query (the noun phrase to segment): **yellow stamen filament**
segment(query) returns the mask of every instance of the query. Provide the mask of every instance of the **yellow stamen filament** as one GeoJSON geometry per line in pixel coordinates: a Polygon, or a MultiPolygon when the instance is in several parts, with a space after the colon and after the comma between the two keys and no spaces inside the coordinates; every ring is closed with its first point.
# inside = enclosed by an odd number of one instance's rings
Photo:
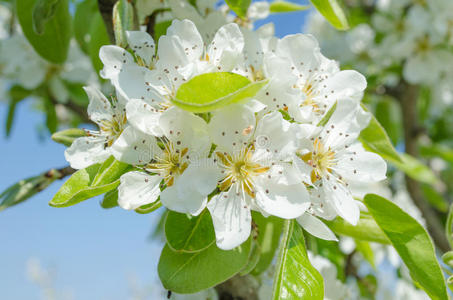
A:
{"type": "Polygon", "coordinates": [[[224,179],[220,183],[219,188],[222,192],[228,190],[233,184],[237,183],[243,193],[247,193],[250,197],[255,198],[254,177],[267,172],[269,168],[252,161],[253,154],[253,150],[250,146],[240,151],[240,153],[236,155],[230,155],[226,153],[216,152],[216,154],[220,161],[220,165],[223,169],[225,175],[224,179]]]}
{"type": "Polygon", "coordinates": [[[327,150],[326,148],[319,138],[316,138],[313,143],[314,147],[313,151],[305,154],[299,155],[301,159],[313,168],[310,176],[313,183],[320,179],[324,176],[328,176],[332,171],[332,169],[336,164],[335,152],[330,149],[330,146],[327,150]]]}

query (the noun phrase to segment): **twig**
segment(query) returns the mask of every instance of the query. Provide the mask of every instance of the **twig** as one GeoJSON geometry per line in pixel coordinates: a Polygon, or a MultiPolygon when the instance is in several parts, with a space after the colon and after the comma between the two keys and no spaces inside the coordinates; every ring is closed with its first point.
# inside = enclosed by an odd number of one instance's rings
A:
{"type": "Polygon", "coordinates": [[[117,0],[98,0],[98,7],[104,22],[111,44],[115,44],[115,38],[113,26],[113,18],[112,14],[113,12],[113,8],[117,0]]]}
{"type": "Polygon", "coordinates": [[[155,35],[154,29],[156,21],[157,16],[162,13],[169,11],[169,9],[167,8],[161,8],[153,11],[151,15],[147,16],[145,21],[146,27],[146,31],[154,38],[155,38],[154,33],[155,35]]]}

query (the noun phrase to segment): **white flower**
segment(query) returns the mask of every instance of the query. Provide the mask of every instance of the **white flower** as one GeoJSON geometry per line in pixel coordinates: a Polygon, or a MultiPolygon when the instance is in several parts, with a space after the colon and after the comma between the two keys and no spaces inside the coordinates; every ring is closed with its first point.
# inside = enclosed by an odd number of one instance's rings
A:
{"type": "Polygon", "coordinates": [[[18,33],[5,40],[2,40],[1,47],[1,52],[0,63],[2,75],[15,81],[26,89],[33,89],[39,86],[44,81],[47,71],[48,63],[38,55],[23,35],[18,33]]]}
{"type": "Polygon", "coordinates": [[[314,37],[310,35],[296,34],[298,35],[289,35],[278,41],[275,53],[277,57],[288,60],[289,64],[280,63],[274,64],[274,68],[268,68],[268,72],[280,74],[285,72],[296,76],[297,80],[293,86],[296,91],[302,94],[298,98],[297,108],[291,104],[285,103],[286,97],[277,97],[269,95],[273,102],[279,104],[281,108],[285,104],[288,108],[288,112],[296,121],[303,122],[315,122],[319,121],[335,102],[344,99],[354,99],[358,102],[361,98],[366,85],[366,81],[363,75],[355,71],[351,70],[340,71],[337,63],[324,57],[320,52],[318,43],[314,37]]]}
{"type": "Polygon", "coordinates": [[[207,158],[211,144],[207,134],[207,126],[203,119],[188,112],[173,107],[164,112],[159,120],[159,125],[162,129],[163,136],[159,137],[144,134],[125,131],[123,137],[113,148],[123,155],[118,158],[127,157],[128,162],[139,166],[145,172],[135,171],[121,175],[119,190],[119,205],[125,209],[134,209],[143,205],[155,202],[159,196],[163,205],[174,211],[196,215],[205,208],[207,201],[207,195],[213,191],[217,182],[217,177],[212,176],[215,170],[215,164],[207,158]]]}
{"type": "Polygon", "coordinates": [[[366,126],[369,120],[369,114],[364,112],[354,100],[341,100],[338,104],[336,109],[326,125],[322,129],[308,125],[299,125],[300,135],[300,140],[297,165],[306,177],[305,181],[314,187],[310,190],[312,204],[309,211],[318,216],[329,219],[339,215],[347,221],[355,225],[360,217],[359,207],[356,203],[349,187],[350,183],[360,184],[364,185],[385,179],[386,165],[383,159],[376,154],[365,151],[357,139],[361,130],[366,126]]]}
{"type": "Polygon", "coordinates": [[[299,217],[308,207],[308,193],[300,177],[290,164],[295,149],[294,136],[290,124],[284,120],[279,112],[267,114],[262,119],[257,120],[253,111],[247,106],[232,105],[214,114],[209,124],[209,128],[213,141],[217,146],[215,153],[221,171],[221,178],[219,184],[220,193],[212,197],[208,205],[214,224],[218,248],[224,249],[232,249],[246,240],[250,234],[251,224],[251,208],[265,213],[287,219],[299,217]]]}
{"type": "MultiPolygon", "coordinates": [[[[155,64],[155,69],[151,70],[140,66],[122,68],[117,77],[117,86],[131,99],[127,106],[127,114],[129,122],[142,131],[154,135],[160,135],[160,129],[157,125],[161,114],[172,105],[171,100],[176,96],[176,92],[180,85],[193,77],[202,73],[217,71],[231,71],[240,61],[244,43],[242,35],[236,24],[227,24],[218,30],[213,40],[207,47],[203,46],[203,41],[194,24],[189,20],[180,21],[175,19],[165,35],[160,38],[158,54],[158,59],[155,64]]],[[[114,46],[110,49],[117,52],[119,47],[114,46]]],[[[146,45],[150,45],[150,39],[146,45]]],[[[121,56],[128,57],[127,54],[121,56]]],[[[107,68],[112,71],[111,67],[107,68]]]]}
{"type": "Polygon", "coordinates": [[[332,262],[327,259],[323,257],[318,255],[314,255],[310,252],[308,252],[309,257],[310,261],[315,268],[319,271],[322,276],[324,280],[324,300],[346,300],[359,299],[359,292],[356,288],[342,283],[337,277],[337,268],[332,262]]]}
{"type": "Polygon", "coordinates": [[[81,169],[96,163],[102,162],[111,155],[111,148],[122,134],[126,126],[125,100],[119,97],[110,101],[98,90],[92,87],[85,87],[85,90],[90,100],[88,107],[88,114],[91,120],[95,122],[99,127],[99,131],[85,130],[89,136],[77,138],[65,152],[65,157],[72,167],[76,169],[81,169]]]}

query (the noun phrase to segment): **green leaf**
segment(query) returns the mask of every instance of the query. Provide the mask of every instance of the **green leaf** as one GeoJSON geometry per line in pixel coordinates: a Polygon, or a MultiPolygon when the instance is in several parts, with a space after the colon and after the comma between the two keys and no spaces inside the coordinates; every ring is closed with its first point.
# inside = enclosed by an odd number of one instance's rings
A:
{"type": "Polygon", "coordinates": [[[156,210],[162,206],[161,201],[159,200],[152,203],[141,206],[139,208],[135,209],[135,213],[136,212],[140,214],[147,214],[152,212],[156,210]]]}
{"type": "Polygon", "coordinates": [[[83,88],[86,85],[83,83],[76,83],[67,81],[63,81],[63,83],[69,95],[70,101],[79,106],[83,107],[87,107],[89,103],[89,100],[87,95],[83,88]]]}
{"type": "Polygon", "coordinates": [[[25,36],[38,54],[50,62],[60,64],[66,60],[69,47],[70,39],[72,34],[71,21],[71,16],[69,13],[69,7],[68,0],[60,0],[56,5],[54,15],[45,24],[42,29],[42,34],[35,33],[33,26],[33,21],[32,12],[37,0],[17,0],[16,5],[17,13],[19,21],[25,36]]]}
{"type": "Polygon", "coordinates": [[[102,164],[95,164],[84,169],[79,170],[72,175],[62,186],[49,203],[52,207],[67,207],[88,199],[105,193],[117,188],[120,183],[119,179],[121,175],[130,170],[131,166],[115,160],[112,155],[102,164]]]}
{"type": "MultiPolygon", "coordinates": [[[[388,161],[395,162],[402,162],[400,156],[393,146],[384,128],[379,123],[373,115],[371,115],[371,119],[367,127],[361,132],[359,137],[365,149],[373,152],[378,154],[388,161]]],[[[362,104],[362,106],[367,112],[367,110],[362,104]]]]}
{"type": "Polygon", "coordinates": [[[106,193],[105,194],[102,201],[101,200],[100,204],[102,208],[107,209],[113,208],[118,206],[118,189],[115,189],[111,190],[106,193]]]}
{"type": "Polygon", "coordinates": [[[45,25],[55,14],[57,6],[61,0],[37,0],[34,7],[32,12],[33,28],[36,33],[40,35],[44,33],[45,25]]]}
{"type": "Polygon", "coordinates": [[[260,254],[258,263],[257,264],[252,272],[254,275],[258,275],[262,273],[268,269],[271,264],[274,257],[278,248],[283,226],[283,221],[281,218],[270,216],[266,218],[261,214],[257,212],[252,212],[253,221],[256,225],[258,233],[257,243],[259,246],[259,250],[260,254]]]}
{"type": "Polygon", "coordinates": [[[433,244],[430,237],[424,228],[414,219],[395,204],[382,197],[372,194],[365,195],[364,201],[369,211],[390,241],[408,268],[412,278],[416,283],[424,289],[431,299],[448,300],[445,282],[442,272],[437,260],[433,244]]]}
{"type": "Polygon", "coordinates": [[[296,3],[284,1],[275,1],[271,3],[270,4],[270,13],[282,13],[300,11],[309,9],[311,7],[308,5],[301,5],[296,3]]]}
{"type": "Polygon", "coordinates": [[[100,164],[95,164],[84,169],[79,170],[72,175],[62,186],[49,203],[50,206],[57,207],[67,207],[96,196],[107,192],[118,187],[119,181],[109,184],[105,186],[91,187],[91,184],[99,169],[100,164]]]}
{"type": "Polygon", "coordinates": [[[172,211],[169,212],[166,218],[165,225],[165,234],[168,246],[174,251],[191,253],[201,251],[212,245],[215,241],[215,234],[211,217],[207,210],[203,210],[198,216],[190,216],[186,214],[179,213],[172,211]]]}
{"type": "Polygon", "coordinates": [[[88,44],[90,40],[90,30],[92,22],[96,15],[99,15],[98,7],[97,6],[97,1],[87,0],[77,3],[75,12],[74,17],[74,36],[83,52],[89,55],[89,48],[88,44]]]}
{"type": "Polygon", "coordinates": [[[94,68],[98,73],[103,68],[103,64],[99,57],[99,52],[100,48],[104,45],[109,45],[110,42],[105,25],[101,16],[98,12],[93,17],[90,27],[89,33],[90,39],[88,45],[88,52],[94,68]]]}
{"type": "Polygon", "coordinates": [[[11,131],[15,115],[16,107],[18,103],[28,97],[31,93],[31,91],[24,88],[18,85],[14,85],[8,92],[10,97],[8,107],[8,112],[6,121],[5,132],[7,137],[9,136],[11,131]]]}
{"type": "Polygon", "coordinates": [[[230,104],[247,100],[254,96],[268,81],[261,81],[252,83],[245,77],[237,74],[226,72],[217,72],[215,73],[208,73],[196,76],[187,82],[181,85],[178,90],[176,96],[172,101],[175,105],[183,109],[193,112],[200,113],[212,111],[221,108],[230,104]]]}
{"type": "Polygon", "coordinates": [[[421,187],[426,200],[434,207],[438,210],[445,213],[448,211],[448,202],[445,197],[444,197],[436,190],[431,186],[430,185],[422,184],[421,187]]]}
{"type": "Polygon", "coordinates": [[[166,20],[168,21],[163,21],[155,24],[154,29],[154,38],[153,36],[154,41],[159,41],[159,39],[161,36],[166,34],[168,27],[172,24],[172,20],[166,20]]]}
{"type": "Polygon", "coordinates": [[[228,251],[221,250],[214,244],[202,251],[194,253],[173,252],[167,244],[164,248],[161,254],[158,266],[158,270],[159,276],[165,289],[178,293],[184,294],[193,293],[210,288],[227,280],[244,268],[248,261],[251,241],[250,239],[240,246],[228,251]]]}
{"type": "Polygon", "coordinates": [[[51,134],[57,131],[58,125],[58,121],[54,103],[47,97],[44,97],[43,99],[46,116],[46,126],[49,131],[51,134]]]}
{"type": "Polygon", "coordinates": [[[422,163],[417,159],[410,155],[405,153],[401,153],[400,155],[402,162],[390,161],[393,165],[405,173],[410,177],[415,180],[431,185],[435,186],[439,184],[439,180],[433,172],[427,166],[422,163]]]}
{"type": "Polygon", "coordinates": [[[365,241],[381,243],[382,244],[389,244],[390,242],[386,236],[380,228],[372,218],[363,213],[356,226],[352,225],[340,218],[337,218],[331,221],[324,221],[329,228],[333,231],[338,234],[352,237],[356,239],[365,241]]]}
{"type": "Polygon", "coordinates": [[[85,131],[81,129],[76,128],[73,128],[64,130],[55,133],[51,135],[52,140],[56,142],[64,145],[70,147],[73,142],[76,139],[87,135],[85,131]]]}
{"type": "Polygon", "coordinates": [[[360,252],[365,259],[366,260],[368,261],[373,268],[375,268],[374,254],[372,249],[369,243],[365,241],[361,240],[355,239],[356,248],[358,252],[360,252]]]}
{"type": "Polygon", "coordinates": [[[23,202],[49,186],[54,181],[59,178],[60,174],[57,170],[53,169],[49,171],[40,175],[24,179],[13,185],[7,188],[4,192],[0,194],[0,211],[23,202]]]}
{"type": "Polygon", "coordinates": [[[272,300],[288,299],[311,300],[322,300],[324,296],[324,289],[323,278],[315,268],[310,263],[306,250],[303,232],[299,225],[293,220],[285,220],[282,240],[280,244],[280,249],[277,261],[276,271],[274,277],[272,300]]]}
{"type": "Polygon", "coordinates": [[[446,225],[445,226],[446,236],[451,248],[453,248],[453,208],[453,204],[451,204],[449,210],[447,217],[446,225]]]}
{"type": "Polygon", "coordinates": [[[332,115],[336,109],[337,105],[337,100],[327,112],[324,116],[318,123],[317,125],[318,127],[322,127],[326,125],[330,119],[332,115]]]}
{"type": "Polygon", "coordinates": [[[91,184],[91,186],[100,186],[111,183],[117,180],[119,180],[120,176],[132,169],[131,165],[118,161],[111,155],[100,167],[96,175],[91,184]]]}
{"type": "Polygon", "coordinates": [[[225,1],[230,9],[237,14],[237,16],[241,17],[242,18],[246,18],[247,14],[247,11],[252,1],[253,0],[225,0],[225,1]]]}
{"type": "Polygon", "coordinates": [[[125,0],[120,0],[115,3],[113,10],[113,26],[116,44],[121,47],[126,48],[128,44],[126,34],[126,30],[133,30],[133,6],[129,1],[125,0]]]}
{"type": "Polygon", "coordinates": [[[344,13],[342,9],[336,0],[310,0],[316,8],[327,20],[332,25],[336,28],[340,30],[345,30],[349,28],[348,22],[344,13]]]}

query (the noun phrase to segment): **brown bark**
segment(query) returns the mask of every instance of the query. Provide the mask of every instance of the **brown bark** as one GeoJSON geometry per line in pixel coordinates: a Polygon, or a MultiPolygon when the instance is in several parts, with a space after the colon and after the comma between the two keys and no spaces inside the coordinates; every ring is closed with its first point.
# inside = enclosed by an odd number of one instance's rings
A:
{"type": "MultiPolygon", "coordinates": [[[[419,157],[419,151],[417,142],[421,127],[418,123],[417,108],[417,101],[419,90],[418,86],[411,85],[405,82],[401,82],[401,91],[399,99],[400,100],[403,123],[405,146],[405,152],[415,157],[419,157]]],[[[418,207],[427,223],[427,228],[437,247],[444,252],[449,251],[449,245],[446,239],[443,226],[437,214],[425,199],[419,182],[412,179],[406,175],[405,179],[406,183],[406,187],[415,205],[418,207]]]]}
{"type": "Polygon", "coordinates": [[[217,291],[219,296],[219,300],[259,300],[258,294],[259,284],[255,278],[250,275],[240,276],[241,275],[236,275],[223,283],[215,287],[216,291],[217,291]]]}

